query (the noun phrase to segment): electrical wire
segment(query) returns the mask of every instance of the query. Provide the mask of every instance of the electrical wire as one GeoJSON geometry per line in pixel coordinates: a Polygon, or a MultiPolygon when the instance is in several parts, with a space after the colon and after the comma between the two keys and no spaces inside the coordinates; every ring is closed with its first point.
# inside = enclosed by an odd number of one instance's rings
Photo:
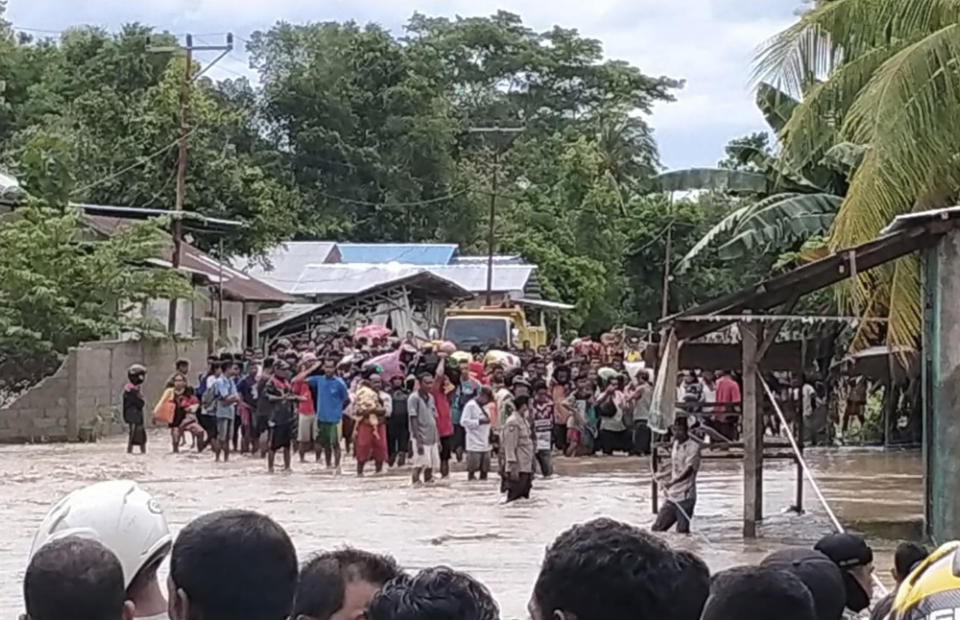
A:
{"type": "MultiPolygon", "coordinates": [[[[758,374],[758,378],[762,385],[780,421],[803,472],[838,533],[845,533],[845,529],[828,503],[822,492],[816,479],[803,456],[799,448],[791,428],[777,402],[775,396],[764,378],[758,374]]],[[[876,574],[872,574],[873,581],[884,596],[888,594],[888,590],[881,582],[876,574]]]]}
{"type": "MultiPolygon", "coordinates": [[[[88,190],[101,184],[116,178],[127,172],[143,165],[165,153],[179,144],[180,138],[152,153],[145,158],[93,182],[74,190],[71,194],[73,196],[80,194],[88,190]]],[[[193,129],[186,134],[188,136],[193,133],[193,129]]]]}
{"type": "Polygon", "coordinates": [[[351,199],[330,194],[318,191],[317,194],[331,200],[364,206],[380,207],[399,206],[403,207],[410,206],[418,206],[451,200],[470,191],[469,189],[464,189],[442,196],[417,201],[397,202],[375,202],[351,199]]]}

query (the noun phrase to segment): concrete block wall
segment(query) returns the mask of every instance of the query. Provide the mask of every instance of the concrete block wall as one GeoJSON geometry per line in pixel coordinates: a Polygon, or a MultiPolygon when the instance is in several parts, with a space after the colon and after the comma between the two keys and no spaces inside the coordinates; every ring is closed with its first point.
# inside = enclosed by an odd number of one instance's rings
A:
{"type": "Polygon", "coordinates": [[[56,372],[28,390],[8,407],[0,410],[0,442],[37,441],[64,441],[68,439],[68,409],[69,379],[68,366],[65,362],[56,372]]]}
{"type": "Polygon", "coordinates": [[[148,419],[172,372],[177,359],[183,358],[191,360],[191,383],[204,367],[208,349],[205,341],[127,341],[89,342],[70,350],[64,362],[54,375],[46,378],[0,412],[0,442],[74,441],[93,435],[109,435],[123,431],[121,408],[123,387],[127,381],[127,369],[134,364],[144,365],[148,370],[147,380],[143,388],[148,419]]]}

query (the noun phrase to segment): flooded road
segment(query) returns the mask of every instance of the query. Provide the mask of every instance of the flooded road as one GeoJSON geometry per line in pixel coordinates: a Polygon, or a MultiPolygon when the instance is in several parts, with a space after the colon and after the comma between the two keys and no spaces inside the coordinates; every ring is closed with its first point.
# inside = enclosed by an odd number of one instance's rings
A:
{"type": "MultiPolygon", "coordinates": [[[[545,548],[559,532],[575,523],[604,515],[646,527],[652,522],[647,458],[619,457],[556,460],[559,475],[551,480],[536,480],[531,501],[503,505],[496,481],[468,483],[462,470],[453,472],[449,483],[423,489],[411,489],[406,469],[361,479],[349,475],[335,476],[310,461],[290,474],[267,475],[263,460],[237,457],[227,465],[214,463],[210,454],[170,454],[167,436],[158,431],[151,433],[148,456],[126,455],[121,437],[96,444],[70,444],[0,447],[0,473],[4,500],[0,505],[0,575],[0,609],[4,618],[21,611],[21,585],[32,536],[50,505],[65,493],[97,481],[126,477],[138,481],[159,500],[174,531],[204,512],[224,508],[248,508],[268,513],[287,529],[302,561],[315,552],[347,545],[392,554],[409,570],[444,563],[469,572],[486,584],[499,601],[504,619],[526,617],[525,606],[545,548]]],[[[757,561],[770,551],[790,544],[810,545],[831,529],[809,486],[805,490],[806,515],[787,514],[782,511],[793,503],[795,466],[786,460],[765,464],[765,520],[759,540],[746,542],[741,539],[742,485],[739,461],[705,459],[699,479],[699,501],[691,538],[667,534],[670,544],[697,552],[714,570],[757,561]]],[[[899,520],[922,515],[920,453],[843,450],[807,453],[812,466],[830,503],[844,522],[873,518],[899,520]]],[[[881,578],[887,579],[894,541],[872,539],[881,578]]]]}

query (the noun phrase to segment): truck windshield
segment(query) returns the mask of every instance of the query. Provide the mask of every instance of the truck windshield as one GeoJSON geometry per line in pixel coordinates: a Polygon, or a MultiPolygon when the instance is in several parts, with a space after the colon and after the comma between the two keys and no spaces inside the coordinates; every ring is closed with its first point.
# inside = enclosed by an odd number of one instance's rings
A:
{"type": "Polygon", "coordinates": [[[461,350],[470,350],[474,345],[484,348],[506,347],[510,342],[509,323],[505,318],[464,317],[462,318],[449,318],[444,322],[443,339],[454,343],[461,350]]]}

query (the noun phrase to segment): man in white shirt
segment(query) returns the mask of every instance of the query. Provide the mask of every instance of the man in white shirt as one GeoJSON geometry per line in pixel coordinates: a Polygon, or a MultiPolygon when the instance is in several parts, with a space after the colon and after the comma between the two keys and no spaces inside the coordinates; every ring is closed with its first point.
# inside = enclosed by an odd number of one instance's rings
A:
{"type": "Polygon", "coordinates": [[[491,429],[490,418],[484,410],[485,406],[494,400],[493,391],[488,387],[482,387],[475,398],[467,402],[462,413],[460,423],[465,430],[465,444],[467,455],[467,466],[468,480],[474,480],[478,472],[480,480],[486,480],[490,469],[490,435],[491,429]]]}
{"type": "Polygon", "coordinates": [[[661,475],[661,486],[665,495],[665,500],[661,506],[651,530],[657,532],[667,531],[676,523],[678,533],[689,534],[690,528],[689,518],[693,515],[696,502],[696,478],[700,463],[700,444],[689,435],[686,417],[677,417],[673,427],[674,440],[671,454],[670,471],[661,475]]]}

